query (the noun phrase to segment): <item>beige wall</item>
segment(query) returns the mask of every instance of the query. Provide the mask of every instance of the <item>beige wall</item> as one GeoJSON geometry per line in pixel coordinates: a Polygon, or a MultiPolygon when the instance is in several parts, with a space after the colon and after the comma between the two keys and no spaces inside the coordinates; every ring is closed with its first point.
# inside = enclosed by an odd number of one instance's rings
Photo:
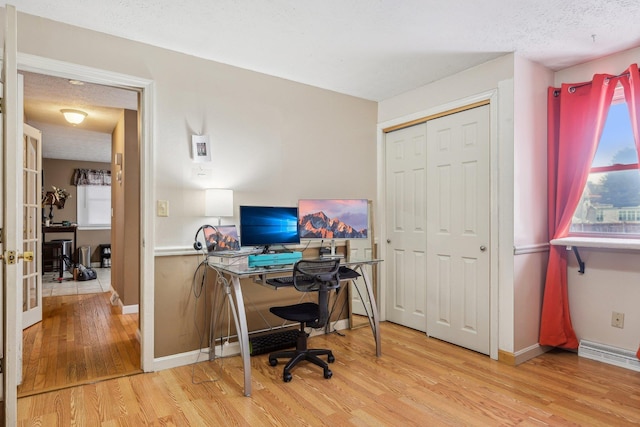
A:
{"type": "MultiPolygon", "coordinates": [[[[90,169],[111,170],[111,165],[107,163],[77,161],[53,159],[43,159],[43,172],[44,176],[43,191],[51,191],[52,186],[60,187],[65,189],[71,194],[71,198],[67,199],[64,209],[58,209],[54,207],[53,211],[54,217],[53,221],[57,223],[64,221],[76,222],[77,216],[77,187],[72,184],[74,169],[81,168],[90,169]]],[[[90,246],[91,250],[91,259],[92,263],[100,262],[99,244],[109,244],[111,241],[111,234],[110,230],[77,230],[77,247],[86,246],[90,246]]],[[[60,234],[45,235],[47,240],[63,238],[72,238],[72,234],[60,234]]],[[[46,216],[49,212],[49,208],[47,207],[42,210],[46,216]]]]}
{"type": "Polygon", "coordinates": [[[118,294],[123,306],[131,306],[139,303],[140,285],[140,214],[139,196],[140,192],[139,161],[138,115],[136,111],[124,110],[112,134],[112,168],[113,172],[112,181],[112,202],[113,212],[111,236],[112,240],[112,286],[118,294]],[[122,165],[115,164],[116,155],[120,155],[122,165]]]}
{"type": "Polygon", "coordinates": [[[503,348],[516,354],[532,349],[530,355],[534,356],[543,351],[538,345],[540,321],[548,255],[547,196],[547,88],[553,84],[553,72],[538,64],[516,56],[515,61],[513,125],[514,132],[513,141],[513,247],[514,254],[511,303],[513,319],[500,325],[513,325],[513,330],[509,332],[513,337],[513,348],[503,348]]]}
{"type": "MultiPolygon", "coordinates": [[[[194,57],[19,13],[18,20],[18,48],[20,52],[153,80],[155,89],[154,112],[153,168],[155,172],[153,187],[144,189],[157,199],[169,201],[169,216],[151,218],[155,225],[152,240],[144,243],[158,252],[176,251],[191,254],[195,230],[212,219],[204,217],[204,188],[230,188],[234,190],[235,218],[224,218],[224,223],[237,223],[239,204],[296,205],[299,198],[376,198],[376,103],[194,57]],[[211,163],[197,164],[191,160],[191,135],[198,133],[210,135],[213,159],[211,163]]],[[[190,264],[175,270],[173,257],[155,256],[155,356],[194,350],[192,308],[183,306],[175,294],[177,286],[190,283],[195,265],[190,264]],[[184,330],[164,329],[165,322],[184,324],[184,330]]]]}
{"type": "MultiPolygon", "coordinates": [[[[212,304],[214,283],[218,277],[213,270],[202,267],[194,278],[194,272],[202,260],[202,256],[194,255],[163,257],[163,263],[156,263],[155,273],[156,279],[164,283],[171,283],[170,287],[166,288],[165,298],[157,302],[155,308],[156,329],[155,334],[155,356],[160,357],[183,352],[187,349],[191,350],[208,347],[209,325],[210,318],[205,316],[212,304]],[[167,341],[167,335],[175,338],[167,341]]],[[[245,304],[248,327],[250,331],[259,331],[283,325],[283,320],[269,312],[269,307],[298,303],[302,295],[293,288],[275,290],[255,283],[250,279],[244,279],[241,283],[245,304]]],[[[235,331],[233,320],[228,330],[229,319],[232,315],[226,302],[220,298],[217,302],[219,316],[216,321],[219,326],[216,337],[226,336],[229,330],[233,336],[235,331]]],[[[342,290],[337,294],[331,293],[331,307],[337,297],[331,321],[348,318],[347,292],[342,290]]],[[[308,301],[313,301],[313,297],[305,297],[308,301]]]]}

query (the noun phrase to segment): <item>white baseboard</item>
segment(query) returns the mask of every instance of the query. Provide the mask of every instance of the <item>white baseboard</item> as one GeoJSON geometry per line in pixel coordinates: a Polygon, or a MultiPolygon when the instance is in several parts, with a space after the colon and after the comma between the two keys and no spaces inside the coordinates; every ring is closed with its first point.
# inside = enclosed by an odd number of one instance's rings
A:
{"type": "Polygon", "coordinates": [[[118,304],[120,309],[121,314],[135,314],[139,312],[139,304],[131,305],[123,305],[121,300],[118,300],[118,304]]]}
{"type": "Polygon", "coordinates": [[[134,314],[139,313],[139,304],[125,306],[120,299],[118,294],[112,286],[111,288],[111,294],[110,301],[113,306],[117,306],[119,308],[120,314],[134,314]]]}
{"type": "Polygon", "coordinates": [[[550,350],[553,347],[543,346],[536,344],[516,352],[515,353],[515,364],[516,366],[520,364],[536,357],[550,350]]]}

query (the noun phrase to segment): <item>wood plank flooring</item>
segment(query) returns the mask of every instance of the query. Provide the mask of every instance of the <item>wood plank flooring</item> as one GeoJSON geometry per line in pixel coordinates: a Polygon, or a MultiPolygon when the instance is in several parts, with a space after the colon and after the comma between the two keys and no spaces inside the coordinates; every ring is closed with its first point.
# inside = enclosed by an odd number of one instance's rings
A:
{"type": "Polygon", "coordinates": [[[366,328],[344,331],[344,337],[335,334],[313,337],[310,341],[311,346],[332,348],[336,357],[331,380],[324,379],[320,368],[305,364],[293,369],[293,382],[282,383],[282,362],[276,367],[269,366],[267,355],[251,357],[253,392],[251,398],[243,397],[241,360],[237,356],[151,373],[140,374],[23,398],[18,401],[19,425],[67,426],[164,425],[189,426],[543,426],[623,426],[640,424],[640,373],[581,358],[571,352],[553,351],[515,367],[492,360],[486,356],[427,337],[422,333],[386,322],[381,325],[383,356],[377,359],[370,330],[366,328]]]}
{"type": "Polygon", "coordinates": [[[18,390],[19,397],[114,377],[140,372],[140,347],[136,335],[138,327],[138,314],[121,315],[109,302],[109,291],[91,294],[56,296],[43,298],[43,321],[26,329],[23,333],[23,381],[18,390]]]}

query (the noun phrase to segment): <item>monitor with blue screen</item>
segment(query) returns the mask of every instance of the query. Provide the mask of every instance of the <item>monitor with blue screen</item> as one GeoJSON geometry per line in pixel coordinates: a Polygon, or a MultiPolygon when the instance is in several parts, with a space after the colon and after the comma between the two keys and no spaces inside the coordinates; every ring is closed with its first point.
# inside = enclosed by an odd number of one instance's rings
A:
{"type": "Polygon", "coordinates": [[[264,246],[266,252],[270,246],[275,245],[298,244],[300,241],[298,230],[298,211],[296,207],[254,206],[239,206],[240,218],[240,237],[242,246],[264,246]]]}

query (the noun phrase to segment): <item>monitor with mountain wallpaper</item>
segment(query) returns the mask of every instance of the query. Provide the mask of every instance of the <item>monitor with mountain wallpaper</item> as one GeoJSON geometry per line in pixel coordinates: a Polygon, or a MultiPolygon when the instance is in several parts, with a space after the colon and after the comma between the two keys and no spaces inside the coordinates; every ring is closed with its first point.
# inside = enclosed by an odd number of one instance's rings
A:
{"type": "Polygon", "coordinates": [[[298,205],[298,218],[300,239],[323,239],[327,240],[338,239],[368,239],[368,200],[364,199],[300,199],[298,205]]]}

